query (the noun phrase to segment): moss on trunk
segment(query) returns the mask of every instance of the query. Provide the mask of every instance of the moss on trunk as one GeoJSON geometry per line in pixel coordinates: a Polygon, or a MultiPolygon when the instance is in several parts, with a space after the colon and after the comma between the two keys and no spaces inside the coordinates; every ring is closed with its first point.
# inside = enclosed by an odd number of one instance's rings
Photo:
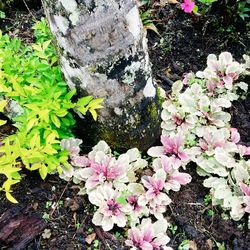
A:
{"type": "Polygon", "coordinates": [[[80,1],[72,0],[42,0],[52,33],[55,35],[63,73],[70,88],[76,88],[79,97],[90,94],[94,97],[104,98],[104,108],[100,110],[97,123],[86,119],[81,120],[78,127],[82,132],[83,139],[87,137],[94,143],[101,139],[106,140],[112,147],[120,149],[127,149],[131,147],[139,147],[144,150],[153,144],[159,133],[160,118],[159,114],[160,106],[151,74],[151,69],[148,56],[146,35],[139,17],[139,12],[134,0],[120,0],[116,1],[106,0],[84,0],[80,1]]]}

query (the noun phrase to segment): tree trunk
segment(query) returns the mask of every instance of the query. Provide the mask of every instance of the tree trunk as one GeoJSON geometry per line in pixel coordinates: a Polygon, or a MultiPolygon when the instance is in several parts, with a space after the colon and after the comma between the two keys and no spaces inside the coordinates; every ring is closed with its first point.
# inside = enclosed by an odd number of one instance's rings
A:
{"type": "Polygon", "coordinates": [[[156,89],[153,83],[147,49],[147,41],[139,15],[139,12],[134,0],[42,0],[52,33],[55,36],[63,74],[70,88],[76,88],[78,96],[92,95],[94,97],[104,98],[104,108],[100,110],[97,123],[89,122],[88,118],[82,120],[79,125],[83,130],[84,138],[90,137],[94,144],[102,138],[113,147],[120,149],[125,149],[136,146],[145,149],[153,144],[159,133],[159,113],[160,107],[156,89]]]}

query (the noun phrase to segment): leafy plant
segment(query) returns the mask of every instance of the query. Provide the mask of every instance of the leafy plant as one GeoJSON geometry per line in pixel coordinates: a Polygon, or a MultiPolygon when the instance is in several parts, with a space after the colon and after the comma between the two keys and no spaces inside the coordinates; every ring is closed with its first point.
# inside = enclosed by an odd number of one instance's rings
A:
{"type": "Polygon", "coordinates": [[[0,0],[0,10],[4,10],[6,7],[10,7],[11,5],[14,1],[15,0],[0,0]]]}
{"type": "Polygon", "coordinates": [[[160,35],[158,31],[151,18],[151,14],[152,12],[151,10],[147,10],[143,12],[140,15],[140,17],[142,21],[144,28],[144,29],[148,30],[152,30],[153,31],[157,34],[160,35]]]}
{"type": "Polygon", "coordinates": [[[208,195],[205,195],[204,199],[204,203],[207,207],[212,201],[212,199],[211,195],[207,194],[208,195]]]}
{"type": "Polygon", "coordinates": [[[217,0],[198,0],[198,3],[199,1],[201,5],[200,6],[200,10],[197,5],[195,5],[193,11],[195,14],[199,14],[199,11],[201,15],[205,16],[211,9],[213,3],[219,1],[217,0]]]}
{"type": "Polygon", "coordinates": [[[212,209],[209,209],[207,213],[209,217],[213,217],[215,213],[212,209]]]}
{"type": "Polygon", "coordinates": [[[236,22],[240,17],[244,22],[248,17],[249,19],[250,5],[250,0],[234,0],[235,4],[230,4],[230,1],[226,0],[222,1],[214,0],[198,0],[196,1],[200,4],[195,4],[195,1],[189,0],[185,0],[183,1],[185,2],[181,3],[181,8],[187,13],[193,13],[197,15],[198,16],[207,16],[207,15],[210,11],[213,5],[216,8],[223,10],[223,15],[221,16],[225,22],[229,23],[227,24],[232,24],[236,22]]]}
{"type": "MultiPolygon", "coordinates": [[[[31,171],[38,170],[42,179],[46,178],[47,174],[57,171],[61,173],[62,166],[68,168],[68,151],[61,148],[59,141],[72,136],[71,130],[75,123],[73,116],[69,111],[73,109],[78,112],[85,115],[89,110],[95,120],[97,119],[96,109],[101,108],[102,99],[94,99],[89,96],[81,98],[74,104],[71,100],[75,93],[75,89],[68,92],[67,85],[63,80],[57,61],[55,49],[52,45],[49,30],[44,19],[43,19],[35,25],[36,42],[31,45],[22,45],[19,39],[10,39],[8,35],[0,35],[0,111],[3,112],[13,120],[14,124],[18,129],[17,133],[3,140],[0,150],[1,155],[0,160],[0,174],[5,175],[6,179],[2,186],[1,190],[6,192],[6,197],[12,202],[18,202],[11,196],[11,185],[18,183],[21,179],[20,171],[25,168],[31,171]]],[[[6,121],[1,120],[0,125],[3,125],[6,121]]]]}
{"type": "Polygon", "coordinates": [[[237,13],[242,20],[246,20],[244,19],[249,18],[250,6],[250,0],[237,0],[237,13]]]}
{"type": "MultiPolygon", "coordinates": [[[[99,142],[88,155],[80,155],[80,148],[81,140],[73,138],[61,140],[61,147],[70,152],[70,168],[62,168],[61,178],[67,180],[73,179],[74,184],[81,184],[79,195],[86,194],[94,209],[93,223],[98,226],[102,226],[104,231],[109,231],[115,226],[129,228],[127,235],[126,245],[136,249],[144,249],[144,247],[171,250],[167,245],[170,240],[167,234],[167,227],[174,234],[177,228],[169,225],[164,217],[167,207],[171,202],[168,192],[179,191],[182,185],[187,185],[191,180],[191,175],[181,172],[181,168],[186,169],[190,162],[196,163],[198,174],[205,177],[204,186],[210,188],[210,196],[206,196],[204,200],[205,204],[220,205],[224,210],[229,210],[232,218],[239,221],[245,213],[250,214],[250,184],[249,161],[244,157],[250,154],[250,148],[239,144],[240,136],[236,128],[230,128],[230,116],[228,109],[233,101],[238,99],[247,90],[248,84],[238,80],[250,73],[250,56],[243,55],[245,62],[241,64],[235,61],[230,53],[224,52],[217,57],[212,54],[208,56],[207,67],[204,71],[186,74],[183,80],[173,83],[171,95],[160,94],[165,99],[161,116],[162,120],[162,128],[161,145],[150,148],[146,153],[154,158],[151,162],[143,159],[138,149],[134,148],[122,154],[114,154],[104,140],[99,142]],[[145,168],[150,168],[150,175],[146,174],[145,168]]],[[[187,249],[191,248],[192,241],[185,240],[177,249],[187,249]]],[[[209,209],[208,216],[214,216],[213,210],[209,209]]]]}
{"type": "Polygon", "coordinates": [[[140,3],[141,1],[141,5],[149,5],[151,2],[151,0],[141,0],[140,3]]]}
{"type": "Polygon", "coordinates": [[[183,240],[179,246],[178,245],[178,250],[189,250],[190,249],[189,244],[189,240],[183,240]]]}
{"type": "Polygon", "coordinates": [[[0,19],[4,19],[6,16],[5,12],[0,10],[0,19]]]}
{"type": "Polygon", "coordinates": [[[221,205],[223,209],[230,211],[231,217],[235,220],[241,219],[244,214],[250,212],[250,205],[249,201],[250,189],[249,185],[250,181],[249,162],[245,157],[250,154],[250,148],[239,144],[240,136],[236,128],[231,128],[229,123],[231,117],[227,109],[231,107],[231,103],[239,98],[242,92],[246,92],[248,85],[242,81],[236,82],[239,78],[249,74],[250,64],[250,60],[249,56],[244,55],[245,63],[241,64],[233,60],[232,54],[226,52],[222,52],[218,59],[215,55],[209,55],[206,69],[195,74],[190,73],[185,76],[184,80],[174,83],[171,96],[163,103],[162,122],[163,135],[167,136],[168,140],[162,140],[163,146],[150,149],[148,153],[152,156],[157,157],[162,157],[161,152],[169,154],[171,148],[176,158],[184,168],[189,161],[197,163],[197,171],[200,176],[207,176],[204,182],[204,186],[210,188],[210,192],[213,205],[221,205]]]}

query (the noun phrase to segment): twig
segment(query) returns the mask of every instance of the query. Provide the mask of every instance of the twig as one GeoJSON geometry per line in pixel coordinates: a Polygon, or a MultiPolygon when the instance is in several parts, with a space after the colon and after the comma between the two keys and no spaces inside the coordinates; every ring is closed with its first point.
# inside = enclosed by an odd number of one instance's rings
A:
{"type": "Polygon", "coordinates": [[[54,208],[50,214],[51,218],[52,217],[54,213],[58,206],[59,202],[64,194],[69,184],[69,182],[68,182],[65,187],[58,200],[57,200],[56,204],[54,208]]]}
{"type": "Polygon", "coordinates": [[[26,0],[23,0],[23,2],[25,5],[28,11],[32,16],[36,21],[36,18],[32,12],[31,11],[26,2],[26,0]]]}
{"type": "Polygon", "coordinates": [[[98,227],[94,226],[94,229],[97,235],[106,247],[107,247],[111,250],[112,250],[112,249],[106,240],[105,236],[103,235],[102,230],[98,227]]]}
{"type": "MultiPolygon", "coordinates": [[[[85,216],[80,225],[79,230],[85,222],[87,217],[88,216],[85,216]]],[[[74,234],[72,238],[74,239],[78,230],[74,233],[74,234]]]]}
{"type": "Polygon", "coordinates": [[[188,205],[197,206],[201,206],[206,207],[201,203],[185,203],[188,205]]]}

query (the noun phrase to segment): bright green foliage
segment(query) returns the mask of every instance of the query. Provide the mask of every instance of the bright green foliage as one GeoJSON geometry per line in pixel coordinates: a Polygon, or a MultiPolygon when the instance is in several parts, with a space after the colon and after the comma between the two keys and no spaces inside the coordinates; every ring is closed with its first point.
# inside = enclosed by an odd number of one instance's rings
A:
{"type": "Polygon", "coordinates": [[[200,10],[196,4],[193,9],[193,13],[197,14],[198,15],[203,15],[203,16],[207,14],[210,10],[212,6],[213,3],[219,1],[217,0],[199,0],[197,1],[201,3],[201,4],[200,8],[201,6],[200,10]]]}
{"type": "Polygon", "coordinates": [[[10,7],[11,5],[12,3],[13,5],[14,0],[0,0],[0,10],[2,10],[6,8],[6,7],[10,7]]]}
{"type": "Polygon", "coordinates": [[[140,17],[142,21],[144,29],[149,30],[151,30],[158,34],[160,37],[160,35],[156,27],[151,19],[151,12],[153,11],[149,10],[147,10],[143,12],[140,15],[140,17]]]}
{"type": "MultiPolygon", "coordinates": [[[[7,104],[7,101],[5,100],[1,100],[0,103],[0,112],[4,112],[3,111],[7,104]]],[[[4,125],[4,123],[5,125],[7,121],[5,120],[0,119],[0,126],[4,125]]]]}
{"type": "Polygon", "coordinates": [[[148,5],[152,2],[149,0],[141,0],[140,3],[141,1],[141,5],[148,5]]]}
{"type": "Polygon", "coordinates": [[[249,18],[250,6],[250,0],[238,0],[237,3],[237,13],[240,17],[241,19],[246,20],[244,19],[249,18]]]}
{"type": "Polygon", "coordinates": [[[214,3],[213,2],[219,1],[217,0],[200,0],[198,1],[204,4],[208,4],[207,5],[214,3]]]}
{"type": "Polygon", "coordinates": [[[5,12],[4,12],[0,10],[0,19],[4,19],[6,16],[5,12]]]}
{"type": "MultiPolygon", "coordinates": [[[[57,61],[55,49],[52,45],[49,30],[44,19],[35,25],[35,30],[36,42],[31,46],[25,46],[17,39],[12,39],[7,35],[0,34],[0,112],[3,112],[7,102],[17,102],[19,110],[21,114],[13,118],[15,125],[18,129],[17,133],[6,138],[2,143],[0,150],[0,174],[5,175],[6,179],[0,190],[5,191],[8,199],[12,202],[17,202],[11,195],[11,186],[21,180],[21,176],[20,172],[23,167],[31,171],[38,170],[44,180],[48,174],[56,171],[61,172],[61,166],[68,167],[68,152],[61,149],[60,140],[66,138],[73,136],[71,130],[75,123],[73,116],[68,110],[74,109],[84,115],[89,110],[95,120],[97,116],[96,109],[101,108],[102,99],[94,99],[89,96],[80,99],[74,104],[71,99],[75,93],[75,89],[68,92],[67,85],[63,80],[57,61]]],[[[0,120],[0,125],[4,125],[5,121],[0,120]]]]}
{"type": "Polygon", "coordinates": [[[226,13],[224,18],[229,19],[230,23],[234,23],[235,22],[240,18],[245,21],[249,17],[250,7],[250,0],[236,0],[235,4],[231,5],[227,3],[231,2],[227,0],[222,1],[214,0],[199,0],[197,1],[201,3],[199,9],[197,5],[194,6],[193,11],[195,14],[200,15],[200,14],[204,16],[208,14],[211,8],[213,3],[217,2],[218,4],[217,8],[223,8],[224,12],[226,13]]]}

